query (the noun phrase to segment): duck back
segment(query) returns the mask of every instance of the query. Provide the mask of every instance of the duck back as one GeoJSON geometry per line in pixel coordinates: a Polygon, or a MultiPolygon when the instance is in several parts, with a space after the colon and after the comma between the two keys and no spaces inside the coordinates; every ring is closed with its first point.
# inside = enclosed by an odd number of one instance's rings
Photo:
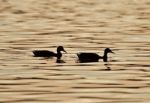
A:
{"type": "Polygon", "coordinates": [[[78,53],[77,55],[79,59],[79,61],[83,63],[84,62],[98,62],[100,58],[103,58],[98,55],[99,54],[93,53],[78,53]]]}
{"type": "Polygon", "coordinates": [[[35,57],[56,57],[58,55],[56,53],[46,50],[34,50],[33,53],[35,57]]]}

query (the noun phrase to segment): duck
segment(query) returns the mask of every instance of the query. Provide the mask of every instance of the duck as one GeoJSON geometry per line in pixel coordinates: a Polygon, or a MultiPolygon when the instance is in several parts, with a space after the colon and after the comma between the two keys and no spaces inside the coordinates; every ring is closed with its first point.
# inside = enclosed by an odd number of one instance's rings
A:
{"type": "Polygon", "coordinates": [[[67,53],[64,48],[63,46],[58,46],[57,49],[57,53],[51,51],[45,50],[34,50],[33,53],[35,57],[45,57],[49,58],[53,57],[57,57],[57,60],[60,60],[62,56],[61,50],[62,51],[66,53],[67,53]]]}
{"type": "Polygon", "coordinates": [[[104,55],[102,56],[100,56],[96,53],[84,53],[86,52],[77,53],[78,59],[80,63],[91,62],[97,62],[100,60],[98,59],[103,59],[104,62],[107,62],[108,60],[108,55],[107,57],[108,53],[115,53],[109,48],[105,48],[104,53],[104,55]]]}

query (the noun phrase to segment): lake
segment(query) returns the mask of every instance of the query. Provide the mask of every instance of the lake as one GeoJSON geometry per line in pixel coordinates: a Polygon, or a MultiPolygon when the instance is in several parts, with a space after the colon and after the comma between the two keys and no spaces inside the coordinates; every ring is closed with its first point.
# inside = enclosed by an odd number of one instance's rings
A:
{"type": "Polygon", "coordinates": [[[150,0],[0,0],[0,57],[0,102],[3,103],[149,103],[150,101],[150,0]],[[115,54],[109,54],[108,62],[103,62],[101,59],[99,62],[85,63],[78,63],[77,52],[94,52],[100,55],[103,55],[103,50],[108,47],[111,48],[115,54]],[[32,50],[47,50],[56,51],[57,46],[63,45],[67,53],[63,53],[62,59],[65,63],[56,63],[56,58],[48,59],[47,58],[33,57],[32,50]]]}

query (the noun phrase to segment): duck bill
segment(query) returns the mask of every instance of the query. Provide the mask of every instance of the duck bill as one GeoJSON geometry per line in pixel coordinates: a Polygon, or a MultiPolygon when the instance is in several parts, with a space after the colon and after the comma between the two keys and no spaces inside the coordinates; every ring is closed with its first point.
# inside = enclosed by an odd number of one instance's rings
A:
{"type": "Polygon", "coordinates": [[[63,52],[67,53],[64,49],[63,52]]]}
{"type": "Polygon", "coordinates": [[[115,53],[111,51],[111,53],[115,54],[115,53]]]}

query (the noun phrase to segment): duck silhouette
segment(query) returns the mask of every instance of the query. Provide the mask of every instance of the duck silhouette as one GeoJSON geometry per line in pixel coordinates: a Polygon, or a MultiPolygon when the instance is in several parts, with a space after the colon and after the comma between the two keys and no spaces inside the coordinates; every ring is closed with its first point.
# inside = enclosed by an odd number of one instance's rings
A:
{"type": "Polygon", "coordinates": [[[43,50],[34,50],[33,53],[35,57],[46,57],[50,58],[53,57],[57,57],[57,60],[60,60],[62,56],[62,55],[61,51],[66,52],[64,48],[62,47],[64,46],[58,46],[57,49],[57,53],[51,52],[53,51],[43,50]]]}
{"type": "Polygon", "coordinates": [[[108,53],[115,53],[113,52],[112,51],[110,48],[106,48],[104,51],[104,55],[102,56],[97,55],[99,54],[93,53],[88,53],[80,52],[82,53],[77,53],[78,59],[79,57],[79,61],[80,63],[91,62],[97,62],[100,60],[98,59],[103,59],[104,62],[107,62],[108,60],[108,55],[107,57],[108,53]]]}

